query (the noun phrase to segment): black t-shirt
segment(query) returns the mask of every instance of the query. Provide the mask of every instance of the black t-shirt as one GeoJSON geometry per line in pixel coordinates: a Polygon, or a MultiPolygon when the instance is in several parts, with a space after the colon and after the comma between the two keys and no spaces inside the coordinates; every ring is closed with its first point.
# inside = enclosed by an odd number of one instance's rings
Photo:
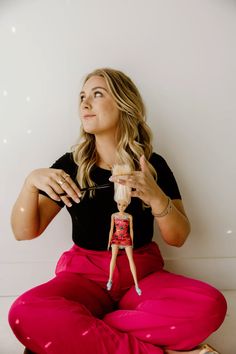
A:
{"type": "MultiPolygon", "coordinates": [[[[95,191],[95,196],[91,199],[87,191],[84,197],[79,204],[72,201],[72,207],[66,207],[71,216],[72,222],[72,238],[74,243],[83,248],[94,250],[106,250],[108,242],[111,220],[111,214],[117,211],[117,206],[114,200],[114,188],[112,183],[110,188],[101,189],[95,191]]],[[[138,198],[133,198],[125,211],[133,216],[134,248],[138,248],[150,242],[153,236],[153,216],[151,213],[151,208],[144,208],[142,201],[138,198]]],[[[172,199],[182,199],[174,176],[163,157],[155,153],[153,153],[149,161],[153,166],[158,174],[157,183],[164,193],[172,199]]],[[[76,183],[77,165],[74,161],[72,153],[66,153],[55,162],[50,168],[62,169],[71,176],[76,183]]],[[[91,176],[93,181],[98,185],[109,183],[109,178],[111,175],[111,171],[95,166],[91,176]]],[[[62,207],[65,205],[62,201],[59,202],[53,201],[62,207]]],[[[39,193],[48,196],[48,195],[42,191],[39,193]]]]}

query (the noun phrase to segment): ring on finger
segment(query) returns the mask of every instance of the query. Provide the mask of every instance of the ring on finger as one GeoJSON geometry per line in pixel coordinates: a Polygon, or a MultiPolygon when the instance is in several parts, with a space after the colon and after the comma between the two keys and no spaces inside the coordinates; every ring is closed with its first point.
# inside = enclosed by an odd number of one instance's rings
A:
{"type": "Polygon", "coordinates": [[[63,193],[59,193],[57,194],[61,197],[62,196],[67,196],[67,193],[65,192],[61,192],[63,193]]]}
{"type": "Polygon", "coordinates": [[[56,182],[60,185],[63,185],[65,183],[65,179],[60,179],[56,182]]]}
{"type": "Polygon", "coordinates": [[[63,177],[65,181],[69,176],[70,178],[70,175],[68,174],[67,174],[63,177]]]}

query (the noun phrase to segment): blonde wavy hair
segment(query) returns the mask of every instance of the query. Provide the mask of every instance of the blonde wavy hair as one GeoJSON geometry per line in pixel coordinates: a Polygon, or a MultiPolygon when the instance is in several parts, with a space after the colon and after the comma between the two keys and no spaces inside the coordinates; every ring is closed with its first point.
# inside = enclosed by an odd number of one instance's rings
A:
{"type": "MultiPolygon", "coordinates": [[[[109,92],[114,99],[120,112],[120,117],[116,137],[117,144],[116,157],[117,164],[128,164],[132,170],[140,170],[139,158],[144,154],[148,161],[153,151],[152,142],[152,134],[150,129],[146,123],[146,113],[144,104],[141,96],[137,88],[130,78],[121,71],[108,68],[101,68],[95,70],[87,75],[84,80],[83,85],[93,76],[99,76],[103,77],[107,85],[109,92]]],[[[77,176],[77,180],[81,188],[89,186],[94,186],[94,182],[91,178],[91,171],[98,161],[99,157],[96,150],[95,140],[95,136],[84,131],[81,124],[79,143],[73,147],[73,156],[75,163],[79,166],[77,176]]],[[[148,163],[153,176],[156,178],[156,172],[152,165],[148,163]]]]}

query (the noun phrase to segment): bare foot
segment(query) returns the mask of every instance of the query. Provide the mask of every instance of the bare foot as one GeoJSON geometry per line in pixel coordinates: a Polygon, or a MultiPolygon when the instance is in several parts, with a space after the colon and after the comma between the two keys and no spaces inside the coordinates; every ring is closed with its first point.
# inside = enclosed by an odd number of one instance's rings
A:
{"type": "Polygon", "coordinates": [[[215,354],[219,354],[218,351],[209,345],[207,344],[203,344],[205,345],[202,345],[198,348],[194,350],[190,351],[179,351],[169,350],[165,350],[165,354],[198,354],[202,353],[201,354],[205,353],[206,354],[210,353],[215,354]]]}
{"type": "Polygon", "coordinates": [[[181,351],[167,350],[166,349],[165,354],[198,354],[200,353],[200,349],[194,349],[196,350],[188,351],[181,351]]]}

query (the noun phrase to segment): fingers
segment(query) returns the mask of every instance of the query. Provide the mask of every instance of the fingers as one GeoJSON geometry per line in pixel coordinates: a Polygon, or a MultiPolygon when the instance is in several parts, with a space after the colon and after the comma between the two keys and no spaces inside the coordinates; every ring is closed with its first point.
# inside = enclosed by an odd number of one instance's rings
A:
{"type": "Polygon", "coordinates": [[[47,185],[43,190],[45,191],[50,198],[56,201],[60,201],[62,199],[59,197],[59,193],[56,193],[54,189],[51,186],[47,185]]]}
{"type": "Polygon", "coordinates": [[[146,160],[144,155],[141,156],[139,162],[140,160],[140,164],[141,170],[142,172],[146,172],[146,166],[147,168],[146,160]]]}
{"type": "Polygon", "coordinates": [[[131,189],[130,194],[131,197],[137,197],[143,200],[144,202],[145,195],[144,193],[146,184],[145,179],[142,172],[138,171],[136,171],[129,175],[115,176],[112,177],[113,182],[121,184],[130,188],[131,189]]]}
{"type": "Polygon", "coordinates": [[[140,167],[142,172],[148,174],[146,175],[150,175],[151,174],[147,161],[145,157],[145,155],[142,155],[140,158],[140,167]]]}
{"type": "Polygon", "coordinates": [[[72,206],[71,199],[75,202],[78,203],[80,202],[80,199],[82,195],[79,189],[75,183],[71,178],[70,175],[66,174],[63,170],[63,173],[60,173],[60,177],[53,181],[53,188],[57,194],[61,201],[62,200],[68,207],[72,206]]]}
{"type": "Polygon", "coordinates": [[[64,171],[60,169],[53,169],[42,169],[36,170],[36,174],[35,183],[38,188],[46,192],[53,200],[58,201],[63,201],[68,207],[72,207],[72,201],[79,203],[80,201],[81,193],[77,185],[72,179],[69,174],[64,171]]]}
{"type": "Polygon", "coordinates": [[[141,190],[135,189],[137,190],[131,191],[131,197],[137,197],[142,199],[143,195],[143,192],[141,190]]]}
{"type": "MultiPolygon", "coordinates": [[[[127,186],[131,188],[131,191],[130,196],[133,197],[137,197],[142,200],[145,204],[150,205],[150,201],[157,192],[157,187],[156,182],[150,172],[147,173],[143,171],[134,171],[130,174],[126,175],[113,175],[110,179],[110,181],[121,184],[127,186]]],[[[143,163],[147,166],[143,168],[148,168],[148,167],[146,163],[146,162],[143,163]]]]}
{"type": "Polygon", "coordinates": [[[142,172],[138,171],[135,171],[130,174],[126,175],[113,176],[108,180],[115,182],[113,183],[118,183],[129,187],[135,189],[142,189],[145,184],[145,179],[142,172]]]}
{"type": "Polygon", "coordinates": [[[119,175],[114,175],[108,180],[115,182],[134,188],[136,188],[141,187],[139,186],[145,183],[146,176],[149,179],[151,175],[152,176],[146,159],[144,155],[143,154],[140,158],[140,165],[141,171],[134,171],[129,174],[119,175]]]}

